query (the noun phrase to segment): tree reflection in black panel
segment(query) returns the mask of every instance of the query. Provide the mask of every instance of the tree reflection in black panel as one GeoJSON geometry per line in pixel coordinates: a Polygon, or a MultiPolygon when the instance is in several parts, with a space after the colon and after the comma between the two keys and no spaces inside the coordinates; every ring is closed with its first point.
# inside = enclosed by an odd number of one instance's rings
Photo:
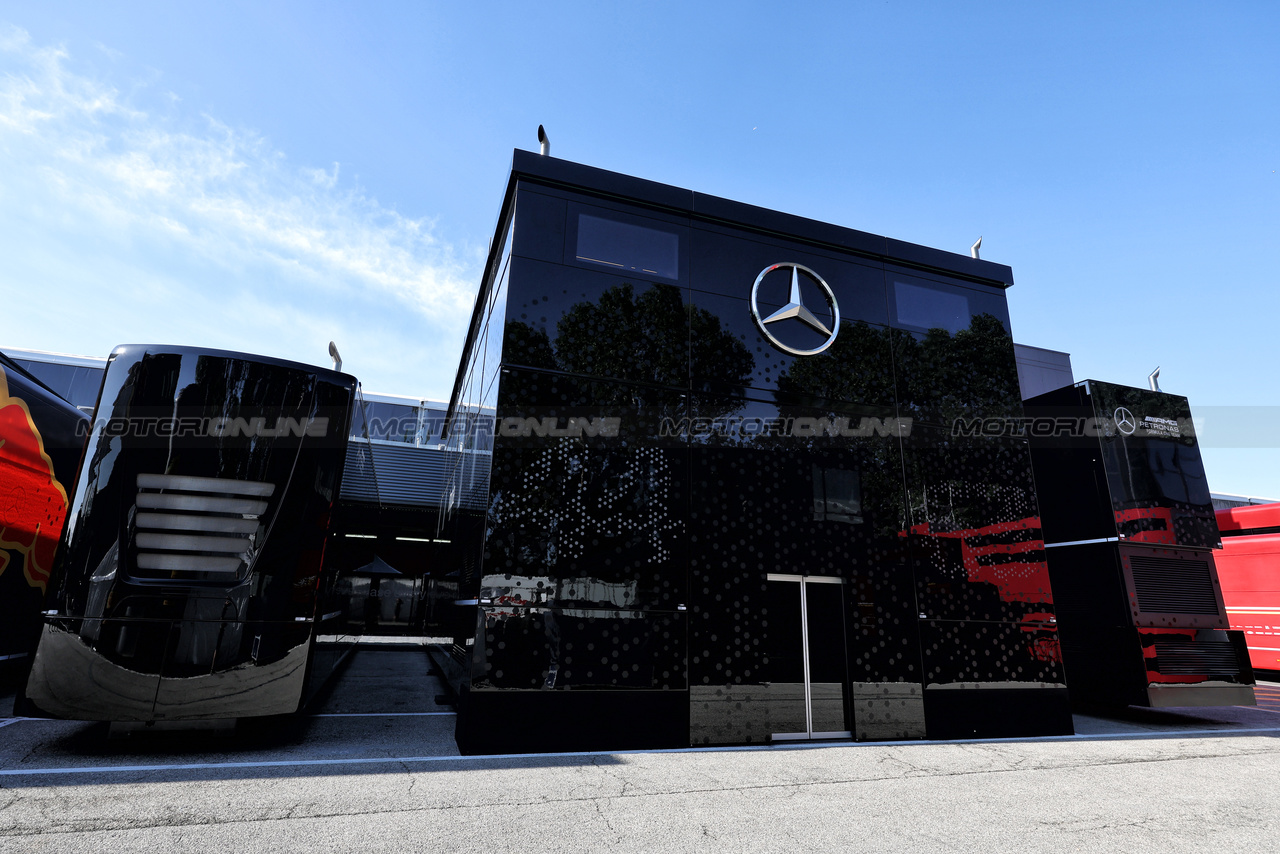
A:
{"type": "Polygon", "coordinates": [[[545,331],[522,321],[507,320],[504,327],[504,336],[502,356],[503,363],[542,369],[559,370],[554,350],[545,331]]]}
{"type": "Polygon", "coordinates": [[[718,316],[687,304],[681,289],[672,285],[647,283],[639,295],[629,281],[606,288],[596,300],[582,300],[569,307],[557,321],[554,340],[542,329],[519,320],[507,320],[502,361],[510,365],[552,369],[577,374],[683,389],[688,388],[690,348],[696,351],[699,361],[722,382],[741,386],[751,374],[754,361],[741,339],[724,329],[718,316]]]}
{"type": "Polygon", "coordinates": [[[950,425],[956,418],[1021,416],[1021,401],[1012,339],[999,319],[988,313],[973,317],[969,327],[952,334],[944,329],[934,329],[922,335],[899,330],[893,330],[895,370],[900,415],[934,423],[950,425]]]}
{"type": "Polygon", "coordinates": [[[872,326],[864,322],[843,323],[835,342],[824,352],[815,356],[796,360],[779,372],[776,389],[782,394],[838,401],[870,407],[891,408],[894,403],[893,370],[889,342],[890,329],[884,327],[872,326]]]}

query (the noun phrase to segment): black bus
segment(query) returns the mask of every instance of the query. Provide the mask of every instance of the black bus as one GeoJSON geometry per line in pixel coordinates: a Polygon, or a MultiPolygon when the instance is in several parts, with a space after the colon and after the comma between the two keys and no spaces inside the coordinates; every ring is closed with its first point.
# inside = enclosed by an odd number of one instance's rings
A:
{"type": "Polygon", "coordinates": [[[18,713],[87,720],[150,721],[253,717],[297,711],[333,671],[348,640],[335,576],[325,569],[324,553],[333,509],[340,487],[356,379],[334,371],[252,355],[186,347],[129,345],[116,348],[109,359],[84,458],[49,583],[43,625],[18,713]]]}

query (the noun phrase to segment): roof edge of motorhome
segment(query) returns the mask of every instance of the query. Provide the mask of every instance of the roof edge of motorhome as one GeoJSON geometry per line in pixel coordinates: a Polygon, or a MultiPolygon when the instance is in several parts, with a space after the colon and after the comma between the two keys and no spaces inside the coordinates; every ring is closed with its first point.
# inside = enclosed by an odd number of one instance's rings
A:
{"type": "Polygon", "coordinates": [[[1009,266],[786,213],[582,164],[517,149],[513,152],[512,173],[515,178],[526,178],[622,199],[711,221],[818,244],[894,263],[930,269],[1006,288],[1013,284],[1012,270],[1009,266]]]}
{"type": "Polygon", "coordinates": [[[509,177],[461,352],[446,415],[443,437],[448,435],[464,378],[462,368],[477,336],[486,295],[496,277],[517,184],[522,180],[611,197],[707,221],[731,225],[928,271],[934,271],[1005,289],[1013,285],[1012,270],[1009,266],[752,205],[520,149],[514,149],[509,177]]]}

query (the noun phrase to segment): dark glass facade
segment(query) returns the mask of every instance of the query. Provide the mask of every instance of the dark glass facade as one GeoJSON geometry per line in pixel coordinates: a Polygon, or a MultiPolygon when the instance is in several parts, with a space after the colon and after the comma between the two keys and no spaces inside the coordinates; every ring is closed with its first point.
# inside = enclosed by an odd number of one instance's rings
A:
{"type": "Polygon", "coordinates": [[[468,752],[738,744],[804,738],[882,739],[1070,732],[1071,728],[1026,439],[955,431],[957,418],[1022,415],[1004,288],[1012,281],[1008,268],[518,151],[451,405],[446,444],[458,452],[450,495],[465,495],[478,466],[490,465],[485,510],[445,507],[454,536],[473,542],[479,557],[461,570],[455,655],[463,671],[457,741],[468,752]],[[477,412],[495,406],[492,454],[470,454],[477,412]]]}

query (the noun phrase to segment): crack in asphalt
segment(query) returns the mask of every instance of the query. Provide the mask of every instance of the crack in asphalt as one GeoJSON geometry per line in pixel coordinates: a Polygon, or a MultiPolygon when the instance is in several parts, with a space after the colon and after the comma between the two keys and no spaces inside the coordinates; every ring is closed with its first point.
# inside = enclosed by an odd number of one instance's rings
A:
{"type": "Polygon", "coordinates": [[[622,797],[629,797],[629,790],[633,787],[640,790],[642,794],[648,792],[638,786],[634,786],[631,782],[621,775],[614,772],[613,764],[602,764],[603,757],[594,757],[591,762],[591,766],[597,769],[607,778],[617,781],[622,786],[617,796],[622,797]]]}
{"type": "Polygon", "coordinates": [[[605,797],[590,799],[598,816],[612,835],[614,844],[621,844],[625,841],[623,836],[613,825],[608,816],[603,809],[601,802],[611,800],[611,798],[605,797]]]}

